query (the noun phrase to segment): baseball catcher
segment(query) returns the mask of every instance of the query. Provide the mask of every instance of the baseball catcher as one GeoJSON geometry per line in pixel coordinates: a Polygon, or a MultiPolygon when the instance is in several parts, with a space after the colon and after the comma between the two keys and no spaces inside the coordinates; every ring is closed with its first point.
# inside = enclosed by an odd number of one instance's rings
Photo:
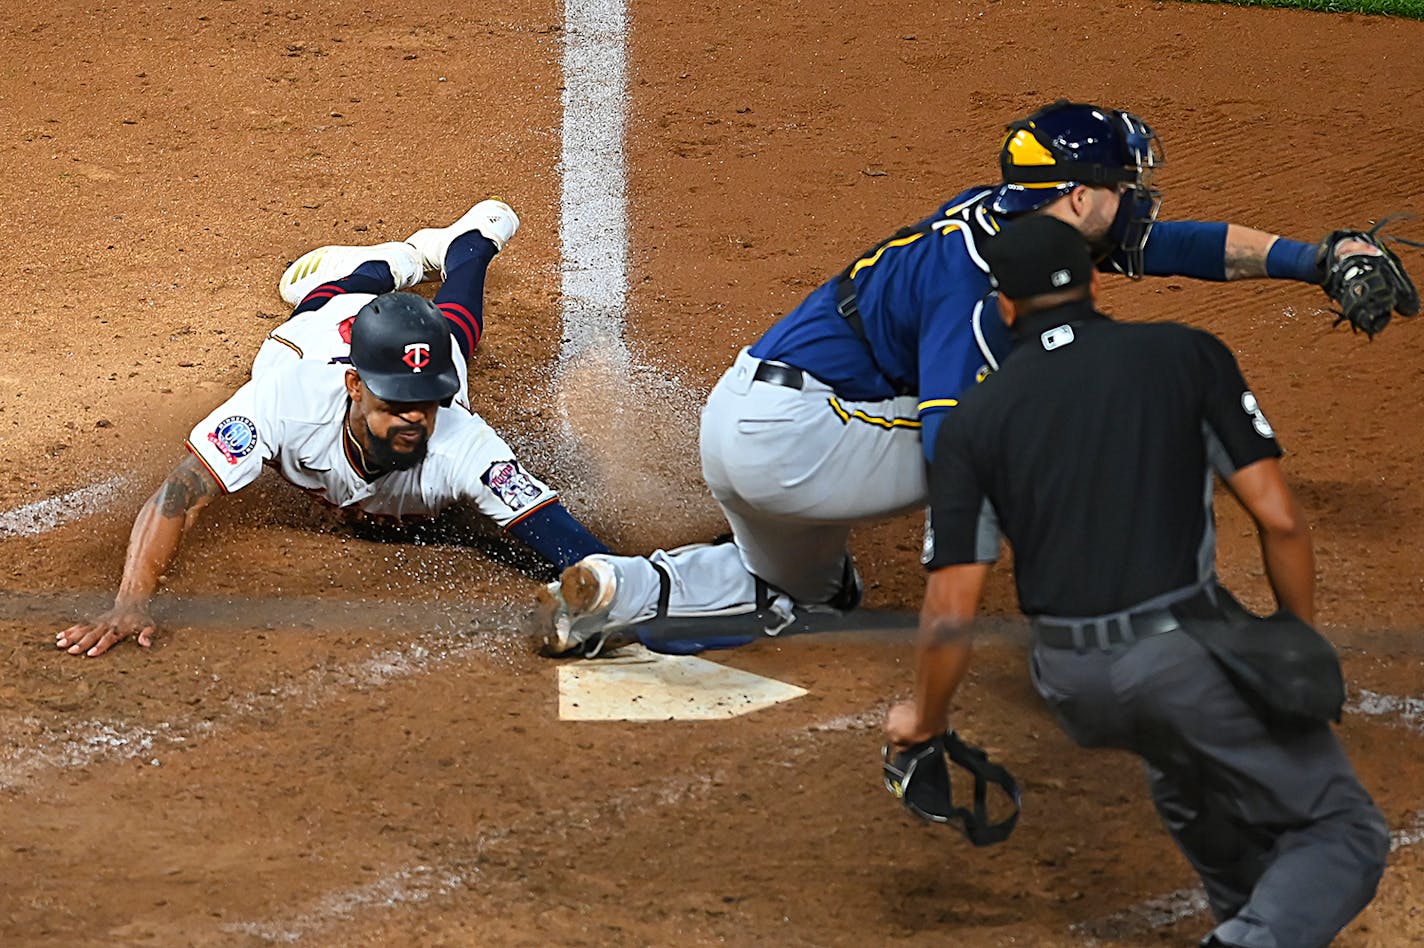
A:
{"type": "Polygon", "coordinates": [[[684,651],[733,646],[782,631],[816,612],[844,612],[858,605],[862,586],[847,545],[852,529],[925,504],[925,465],[934,462],[936,434],[966,394],[999,369],[1012,347],[1011,334],[997,315],[983,250],[1012,221],[1038,216],[1060,219],[1084,235],[1096,270],[1133,279],[1170,276],[1210,281],[1269,279],[1322,287],[1351,327],[1372,337],[1393,317],[1419,312],[1419,295],[1377,228],[1334,230],[1324,241],[1302,241],[1227,221],[1159,220],[1162,195],[1153,178],[1163,159],[1158,135],[1144,119],[1126,110],[1059,100],[1009,124],[999,152],[1000,180],[957,192],[923,219],[887,237],[841,268],[737,356],[710,394],[701,418],[700,449],[704,479],[731,526],[732,542],[683,546],[642,557],[595,555],[575,565],[542,593],[541,629],[557,653],[594,654],[612,635],[638,637],[651,648],[684,651]],[[703,625],[674,643],[657,634],[670,620],[703,625]]]}

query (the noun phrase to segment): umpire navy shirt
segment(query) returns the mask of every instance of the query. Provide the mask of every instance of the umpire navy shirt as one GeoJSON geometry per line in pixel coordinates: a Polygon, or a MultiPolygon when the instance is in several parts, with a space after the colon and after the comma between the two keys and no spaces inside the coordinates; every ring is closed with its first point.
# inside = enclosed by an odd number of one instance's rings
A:
{"type": "Polygon", "coordinates": [[[929,478],[930,506],[924,558],[929,569],[997,559],[1000,528],[1012,546],[1020,607],[1025,614],[1083,617],[1114,613],[1214,574],[1213,467],[1226,476],[1254,462],[1282,454],[1272,431],[1229,350],[1210,333],[1173,323],[1117,323],[1083,301],[1032,314],[1014,325],[1015,344],[1000,369],[965,394],[941,426],[929,478]]]}

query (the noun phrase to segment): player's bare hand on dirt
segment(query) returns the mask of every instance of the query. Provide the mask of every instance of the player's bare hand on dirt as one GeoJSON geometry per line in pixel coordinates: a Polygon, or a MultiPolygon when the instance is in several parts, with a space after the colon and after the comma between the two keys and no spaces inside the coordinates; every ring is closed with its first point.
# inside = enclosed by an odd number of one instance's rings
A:
{"type": "Polygon", "coordinates": [[[897,749],[904,749],[926,741],[943,732],[943,728],[926,730],[920,726],[918,710],[914,702],[895,703],[888,711],[885,726],[885,730],[888,742],[897,749]]]}
{"type": "Polygon", "coordinates": [[[57,634],[56,646],[75,655],[83,654],[89,657],[101,655],[123,640],[135,636],[138,644],[146,648],[151,646],[157,625],[144,607],[115,607],[91,621],[79,623],[57,634]]]}

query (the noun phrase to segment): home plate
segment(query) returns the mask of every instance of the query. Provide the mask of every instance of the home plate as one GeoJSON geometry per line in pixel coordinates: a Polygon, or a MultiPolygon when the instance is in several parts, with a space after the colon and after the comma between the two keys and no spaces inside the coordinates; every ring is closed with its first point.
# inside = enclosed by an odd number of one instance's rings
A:
{"type": "Polygon", "coordinates": [[[725,719],[745,714],[807,694],[806,689],[695,657],[657,654],[639,645],[629,645],[607,658],[577,661],[558,667],[561,720],[616,720],[621,721],[706,720],[725,719]]]}

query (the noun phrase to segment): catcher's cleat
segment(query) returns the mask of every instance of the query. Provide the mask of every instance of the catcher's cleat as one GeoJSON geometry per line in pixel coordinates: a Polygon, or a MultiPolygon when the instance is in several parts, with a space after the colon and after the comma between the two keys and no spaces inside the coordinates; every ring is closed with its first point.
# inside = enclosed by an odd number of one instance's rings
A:
{"type": "Polygon", "coordinates": [[[510,205],[495,197],[479,202],[452,224],[439,228],[422,228],[407,238],[407,243],[418,249],[426,272],[438,271],[445,277],[445,255],[452,241],[463,234],[476,231],[494,243],[497,250],[501,250],[517,231],[520,224],[519,218],[510,205]]]}
{"type": "Polygon", "coordinates": [[[618,582],[617,568],[612,563],[594,556],[588,557],[564,570],[559,581],[549,584],[538,592],[534,618],[536,631],[545,639],[540,653],[550,657],[595,657],[621,627],[608,623],[608,615],[614,601],[618,582]]]}
{"type": "Polygon", "coordinates": [[[364,262],[383,261],[389,265],[395,283],[394,290],[401,290],[419,283],[424,279],[425,269],[419,251],[406,242],[389,242],[370,246],[327,245],[307,252],[286,268],[279,281],[279,294],[288,305],[296,306],[313,290],[325,283],[347,277],[364,262]]]}

